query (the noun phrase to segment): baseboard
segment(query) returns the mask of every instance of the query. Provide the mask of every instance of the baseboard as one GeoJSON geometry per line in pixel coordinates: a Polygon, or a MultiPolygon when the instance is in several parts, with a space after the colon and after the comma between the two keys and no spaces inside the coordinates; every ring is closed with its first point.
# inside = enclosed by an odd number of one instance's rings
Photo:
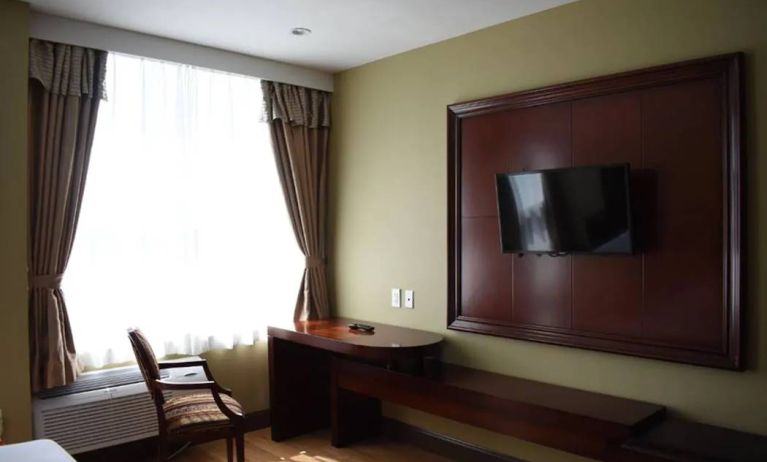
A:
{"type": "Polygon", "coordinates": [[[391,438],[408,443],[457,462],[523,462],[522,460],[485,449],[480,447],[448,436],[412,426],[396,420],[384,418],[382,427],[385,434],[391,438]]]}
{"type": "MultiPolygon", "coordinates": [[[[157,437],[153,437],[144,439],[74,455],[73,457],[79,462],[135,462],[154,461],[157,445],[157,437]]],[[[258,430],[269,427],[270,417],[269,409],[245,414],[245,431],[248,432],[258,430]]]]}
{"type": "Polygon", "coordinates": [[[270,426],[270,412],[268,408],[264,410],[258,411],[245,414],[245,431],[248,432],[259,430],[270,426]]]}

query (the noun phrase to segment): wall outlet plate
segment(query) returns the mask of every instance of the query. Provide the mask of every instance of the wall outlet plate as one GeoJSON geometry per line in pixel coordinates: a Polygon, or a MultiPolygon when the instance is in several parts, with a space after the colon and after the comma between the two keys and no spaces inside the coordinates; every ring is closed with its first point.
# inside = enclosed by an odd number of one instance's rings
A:
{"type": "Polygon", "coordinates": [[[391,306],[397,308],[401,307],[400,299],[401,301],[401,292],[399,288],[393,288],[391,291],[391,306]]]}
{"type": "Polygon", "coordinates": [[[414,291],[412,290],[405,290],[405,308],[413,309],[414,307],[414,291]]]}

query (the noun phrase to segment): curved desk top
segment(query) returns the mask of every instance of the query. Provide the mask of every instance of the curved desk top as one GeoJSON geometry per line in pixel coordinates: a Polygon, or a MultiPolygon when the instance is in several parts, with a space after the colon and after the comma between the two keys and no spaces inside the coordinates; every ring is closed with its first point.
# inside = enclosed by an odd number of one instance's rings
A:
{"type": "Polygon", "coordinates": [[[278,326],[268,326],[268,336],[351,356],[382,360],[422,357],[437,353],[444,339],[441,335],[430,332],[385,324],[368,322],[344,318],[334,318],[328,320],[298,321],[278,326]],[[375,326],[375,332],[369,333],[351,330],[347,324],[359,322],[375,326]]]}

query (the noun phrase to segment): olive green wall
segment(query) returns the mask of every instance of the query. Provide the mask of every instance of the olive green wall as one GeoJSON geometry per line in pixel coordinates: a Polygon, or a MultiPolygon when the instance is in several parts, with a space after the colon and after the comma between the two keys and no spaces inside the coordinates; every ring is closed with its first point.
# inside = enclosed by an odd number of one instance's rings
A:
{"type": "MultiPolygon", "coordinates": [[[[332,135],[331,205],[332,273],[337,314],[437,331],[447,336],[446,360],[457,363],[546,382],[665,404],[675,413],[701,421],[767,434],[767,284],[758,283],[767,263],[767,248],[758,233],[767,225],[767,151],[767,0],[584,0],[365,65],[336,75],[332,135]],[[741,373],[464,333],[446,330],[446,104],[671,62],[735,51],[747,52],[747,112],[749,172],[749,286],[747,324],[750,370],[741,373]],[[415,289],[416,310],[389,308],[389,290],[393,287],[415,289]]],[[[468,439],[531,460],[572,460],[569,456],[547,452],[532,445],[389,405],[386,412],[403,420],[468,439]]]]}
{"type": "Polygon", "coordinates": [[[227,387],[232,389],[234,397],[240,402],[246,412],[252,412],[267,409],[269,405],[268,396],[268,350],[266,341],[262,341],[251,347],[244,346],[229,350],[214,350],[201,355],[207,359],[212,372],[218,382],[227,387]]]}
{"type": "Polygon", "coordinates": [[[0,107],[0,350],[2,357],[0,364],[0,408],[3,412],[5,428],[4,437],[7,441],[17,441],[30,438],[31,432],[31,412],[29,392],[29,371],[27,333],[27,284],[26,261],[27,236],[26,219],[27,176],[26,149],[27,62],[28,30],[28,4],[7,0],[0,0],[0,107]]]}

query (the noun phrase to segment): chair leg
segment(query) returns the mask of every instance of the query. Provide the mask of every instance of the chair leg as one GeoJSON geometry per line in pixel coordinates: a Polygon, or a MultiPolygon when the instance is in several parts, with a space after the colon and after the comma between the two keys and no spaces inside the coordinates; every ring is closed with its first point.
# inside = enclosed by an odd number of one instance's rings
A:
{"type": "Polygon", "coordinates": [[[244,447],[244,434],[243,429],[240,427],[236,429],[236,442],[237,462],[245,462],[244,447]]]}
{"type": "Polygon", "coordinates": [[[168,457],[168,444],[166,439],[161,436],[158,440],[157,462],[166,462],[168,457]]]}
{"type": "Polygon", "coordinates": [[[234,436],[230,435],[226,437],[227,455],[227,462],[233,462],[233,437],[234,436]]]}

